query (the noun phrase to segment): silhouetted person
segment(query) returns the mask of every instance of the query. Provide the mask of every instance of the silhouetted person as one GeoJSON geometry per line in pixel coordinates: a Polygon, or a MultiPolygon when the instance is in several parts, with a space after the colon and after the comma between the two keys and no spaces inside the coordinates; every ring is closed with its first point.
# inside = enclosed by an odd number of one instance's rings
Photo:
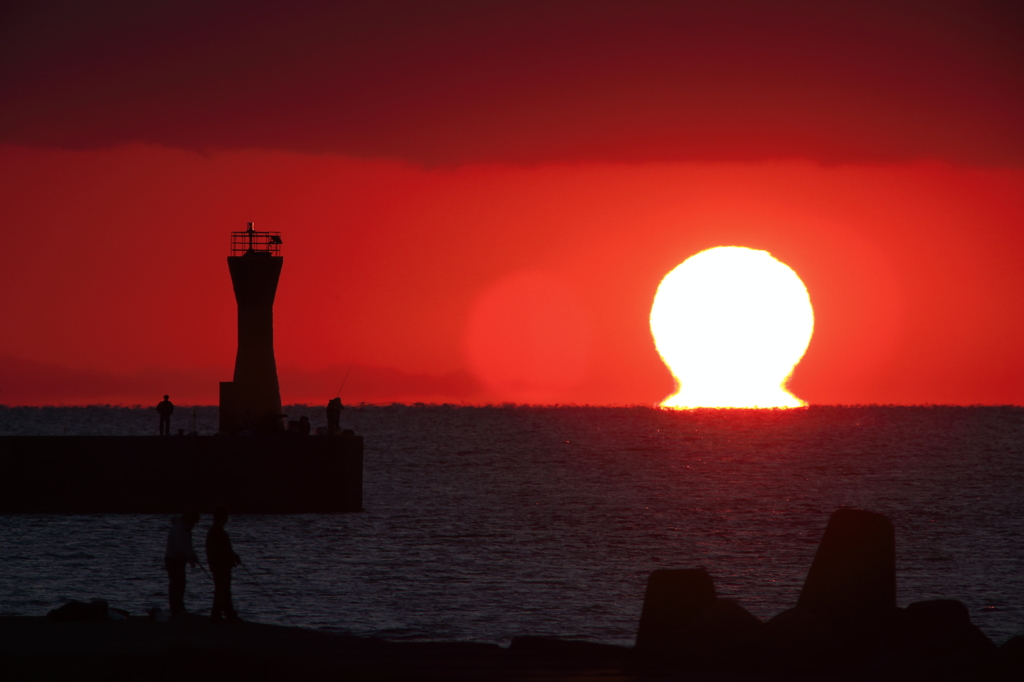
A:
{"type": "Polygon", "coordinates": [[[169,400],[169,396],[164,394],[164,399],[158,404],[156,408],[160,417],[159,427],[160,435],[162,436],[169,435],[170,431],[170,417],[174,410],[174,406],[169,400]]]}
{"type": "Polygon", "coordinates": [[[231,592],[231,572],[233,567],[241,564],[240,558],[234,553],[229,537],[224,528],[228,518],[226,506],[220,505],[214,510],[213,524],[206,535],[206,551],[209,567],[214,583],[214,596],[211,616],[214,621],[220,621],[225,618],[230,621],[240,620],[233,607],[231,592]]]}
{"type": "Polygon", "coordinates": [[[193,548],[191,532],[200,517],[196,511],[188,511],[181,515],[173,516],[168,536],[164,560],[169,580],[169,604],[171,615],[180,615],[186,612],[184,604],[184,595],[186,584],[186,563],[195,567],[198,563],[198,558],[193,548]]]}
{"type": "Polygon", "coordinates": [[[330,400],[327,405],[326,409],[328,425],[328,433],[332,435],[340,434],[340,417],[343,407],[339,396],[330,400]]]}
{"type": "Polygon", "coordinates": [[[311,425],[308,416],[301,416],[298,422],[297,429],[298,435],[305,436],[309,436],[311,432],[311,425]]]}

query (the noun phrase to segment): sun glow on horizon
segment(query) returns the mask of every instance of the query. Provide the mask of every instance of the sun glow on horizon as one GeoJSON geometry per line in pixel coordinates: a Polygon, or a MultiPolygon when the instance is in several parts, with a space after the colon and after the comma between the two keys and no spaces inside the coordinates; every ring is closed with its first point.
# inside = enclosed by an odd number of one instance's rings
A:
{"type": "Polygon", "coordinates": [[[800,407],[807,404],[784,388],[792,372],[806,351],[813,333],[814,317],[809,295],[798,274],[765,251],[731,246],[711,248],[692,256],[667,274],[659,285],[650,314],[651,331],[659,354],[677,381],[677,392],[662,401],[661,407],[683,409],[702,407],[800,407]]]}

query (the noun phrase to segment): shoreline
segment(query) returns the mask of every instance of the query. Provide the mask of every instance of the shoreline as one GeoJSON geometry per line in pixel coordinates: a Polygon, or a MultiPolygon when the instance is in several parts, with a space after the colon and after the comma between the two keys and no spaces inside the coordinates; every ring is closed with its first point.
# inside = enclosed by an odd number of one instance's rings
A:
{"type": "MultiPolygon", "coordinates": [[[[480,642],[400,641],[252,622],[218,624],[198,614],[165,620],[155,610],[151,619],[109,609],[106,601],[70,602],[44,617],[9,616],[0,618],[0,679],[69,679],[83,675],[125,680],[230,679],[244,675],[256,679],[321,680],[634,680],[638,682],[674,679],[731,681],[782,680],[1018,680],[1024,678],[1024,636],[1017,634],[998,645],[976,627],[966,606],[956,599],[930,599],[899,607],[896,598],[896,545],[894,524],[883,514],[842,506],[831,514],[796,603],[765,621],[746,610],[737,600],[718,595],[712,576],[702,568],[654,570],[649,576],[634,647],[530,635],[514,638],[509,646],[480,642]]],[[[445,607],[451,617],[458,617],[459,609],[449,602],[445,607]]]]}
{"type": "MultiPolygon", "coordinates": [[[[130,616],[123,620],[59,621],[44,617],[14,616],[0,617],[0,676],[9,680],[30,679],[37,680],[104,677],[119,680],[287,679],[292,680],[509,680],[530,679],[573,680],[594,679],[650,681],[667,679],[665,673],[639,661],[631,648],[587,642],[525,637],[515,639],[510,647],[474,642],[400,642],[255,622],[215,623],[207,616],[189,615],[160,622],[145,616],[130,616]]],[[[718,675],[705,679],[728,680],[760,679],[747,676],[723,677],[718,675]]]]}
{"type": "Polygon", "coordinates": [[[106,679],[133,682],[224,679],[370,682],[448,680],[464,682],[545,680],[551,682],[665,682],[684,679],[696,682],[809,682],[936,679],[1015,680],[1022,674],[1020,636],[1003,644],[997,656],[967,670],[939,656],[918,666],[872,664],[851,669],[770,669],[738,665],[686,666],[646,656],[635,648],[547,637],[516,637],[508,647],[478,642],[404,642],[253,622],[215,623],[209,617],[191,614],[162,622],[143,615],[114,620],[64,621],[34,616],[0,616],[0,677],[6,680],[106,679]]]}

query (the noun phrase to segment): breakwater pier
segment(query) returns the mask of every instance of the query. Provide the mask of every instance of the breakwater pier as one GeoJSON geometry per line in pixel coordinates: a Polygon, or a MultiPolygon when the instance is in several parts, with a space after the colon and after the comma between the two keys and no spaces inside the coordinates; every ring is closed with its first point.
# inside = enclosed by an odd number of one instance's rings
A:
{"type": "Polygon", "coordinates": [[[363,437],[356,435],[309,436],[217,436],[22,436],[0,437],[0,513],[38,512],[61,513],[179,513],[186,508],[208,511],[223,503],[234,513],[321,513],[361,511],[362,503],[363,437]]]}

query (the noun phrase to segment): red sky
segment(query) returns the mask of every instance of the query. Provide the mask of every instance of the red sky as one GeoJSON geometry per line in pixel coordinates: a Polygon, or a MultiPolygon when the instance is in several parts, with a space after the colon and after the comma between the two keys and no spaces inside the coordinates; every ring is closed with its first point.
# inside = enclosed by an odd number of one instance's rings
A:
{"type": "Polygon", "coordinates": [[[342,397],[350,401],[654,404],[672,391],[672,380],[653,348],[646,319],[660,277],[698,250],[724,244],[765,249],[795,269],[808,287],[816,316],[815,335],[790,387],[811,403],[1024,403],[1024,267],[1024,24],[1020,14],[982,3],[789,3],[383,3],[307,4],[283,14],[268,3],[32,4],[0,10],[0,228],[7,257],[0,276],[0,404],[154,403],[166,392],[178,403],[216,403],[217,381],[230,379],[234,353],[234,304],[227,272],[228,233],[249,221],[283,234],[285,263],[275,311],[278,364],[284,401],[325,402],[355,363],[342,397]]]}

